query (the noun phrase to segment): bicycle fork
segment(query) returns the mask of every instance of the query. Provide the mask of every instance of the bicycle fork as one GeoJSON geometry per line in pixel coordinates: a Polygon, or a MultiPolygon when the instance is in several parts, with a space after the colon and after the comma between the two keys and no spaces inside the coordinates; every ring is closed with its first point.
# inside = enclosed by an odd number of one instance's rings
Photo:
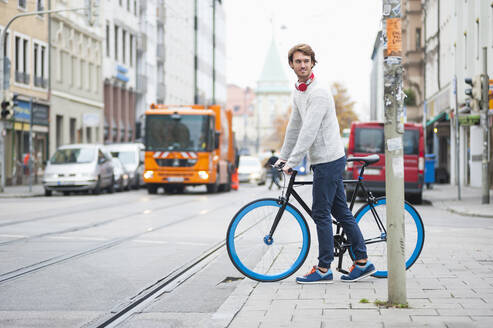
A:
{"type": "Polygon", "coordinates": [[[284,212],[289,200],[290,195],[293,190],[293,186],[297,172],[298,171],[293,171],[293,172],[290,179],[285,196],[281,196],[278,201],[278,203],[282,205],[281,206],[278,211],[275,218],[272,226],[269,232],[264,238],[264,242],[266,245],[270,245],[274,242],[273,236],[276,229],[284,212]]]}

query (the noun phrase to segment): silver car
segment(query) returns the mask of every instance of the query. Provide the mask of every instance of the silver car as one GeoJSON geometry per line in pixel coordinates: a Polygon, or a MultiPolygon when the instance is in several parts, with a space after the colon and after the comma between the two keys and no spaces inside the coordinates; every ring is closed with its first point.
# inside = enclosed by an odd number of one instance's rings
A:
{"type": "Polygon", "coordinates": [[[117,157],[121,161],[128,173],[130,182],[130,187],[134,189],[138,189],[139,187],[144,185],[143,179],[144,157],[144,145],[140,143],[121,143],[117,144],[109,144],[104,146],[107,151],[114,157],[117,157]]]}
{"type": "Polygon", "coordinates": [[[42,182],[46,196],[51,196],[53,191],[60,191],[67,195],[72,191],[90,190],[95,194],[99,194],[103,189],[107,189],[109,193],[114,193],[114,180],[113,165],[111,159],[111,155],[105,151],[102,145],[94,144],[74,144],[59,147],[47,164],[42,182]]]}

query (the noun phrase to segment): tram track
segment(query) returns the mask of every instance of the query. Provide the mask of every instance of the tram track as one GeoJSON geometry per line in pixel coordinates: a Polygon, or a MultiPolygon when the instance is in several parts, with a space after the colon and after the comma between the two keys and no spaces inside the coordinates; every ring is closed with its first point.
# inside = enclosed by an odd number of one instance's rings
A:
{"type": "MultiPolygon", "coordinates": [[[[0,242],[0,246],[10,245],[16,243],[20,242],[24,242],[45,237],[80,231],[102,226],[108,224],[121,220],[126,219],[133,216],[142,214],[142,211],[135,211],[135,212],[128,214],[109,219],[103,221],[90,224],[73,227],[56,231],[47,232],[31,236],[21,237],[16,239],[0,242]]],[[[178,206],[191,202],[191,200],[181,202],[172,204],[158,207],[150,209],[152,211],[158,211],[164,209],[172,208],[178,206]]]]}
{"type": "Polygon", "coordinates": [[[111,240],[100,243],[91,247],[57,256],[41,261],[1,274],[0,275],[0,284],[22,277],[53,265],[61,263],[105,250],[121,244],[127,241],[132,240],[152,232],[155,232],[171,226],[179,224],[193,219],[199,217],[204,214],[208,214],[222,209],[231,206],[231,202],[227,204],[222,205],[209,210],[205,213],[201,211],[175,221],[169,222],[128,236],[116,238],[111,240]]]}

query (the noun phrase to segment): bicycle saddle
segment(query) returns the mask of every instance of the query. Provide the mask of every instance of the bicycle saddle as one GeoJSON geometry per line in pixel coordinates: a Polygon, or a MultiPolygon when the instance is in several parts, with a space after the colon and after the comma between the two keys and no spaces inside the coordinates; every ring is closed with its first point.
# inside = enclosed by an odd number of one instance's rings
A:
{"type": "Polygon", "coordinates": [[[379,161],[380,159],[379,155],[375,154],[364,157],[353,157],[347,158],[347,161],[350,162],[352,161],[365,162],[366,165],[370,165],[379,161]]]}

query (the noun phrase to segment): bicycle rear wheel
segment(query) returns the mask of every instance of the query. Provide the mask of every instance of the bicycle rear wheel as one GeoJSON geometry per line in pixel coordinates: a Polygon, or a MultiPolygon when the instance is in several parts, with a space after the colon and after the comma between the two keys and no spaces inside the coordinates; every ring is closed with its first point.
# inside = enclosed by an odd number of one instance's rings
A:
{"type": "Polygon", "coordinates": [[[273,236],[272,240],[266,240],[276,216],[281,207],[277,199],[259,199],[244,206],[233,218],[228,229],[226,239],[227,251],[232,262],[239,271],[251,279],[264,282],[270,282],[284,279],[297,271],[306,259],[310,245],[310,234],[308,226],[302,214],[288,202],[273,236]]]}
{"type": "MultiPolygon", "coordinates": [[[[385,232],[381,231],[372,212],[369,203],[360,208],[355,215],[355,219],[360,227],[366,243],[367,251],[369,260],[374,264],[378,271],[373,274],[374,277],[384,278],[388,276],[387,265],[387,245],[385,232]]],[[[423,222],[419,214],[413,206],[409,203],[405,201],[404,210],[405,242],[405,255],[406,271],[415,263],[421,252],[423,247],[425,234],[423,222]]],[[[373,206],[385,229],[387,224],[386,205],[386,197],[379,197],[373,206]]],[[[350,250],[349,255],[354,261],[354,253],[350,250]]]]}

